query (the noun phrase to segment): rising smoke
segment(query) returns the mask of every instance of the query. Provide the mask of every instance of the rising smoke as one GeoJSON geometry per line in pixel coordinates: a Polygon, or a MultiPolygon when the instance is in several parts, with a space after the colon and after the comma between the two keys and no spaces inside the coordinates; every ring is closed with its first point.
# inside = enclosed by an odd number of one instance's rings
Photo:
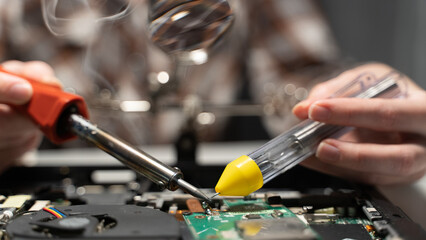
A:
{"type": "Polygon", "coordinates": [[[141,122],[141,116],[128,115],[106,110],[115,108],[118,100],[136,100],[142,92],[133,86],[134,82],[143,78],[144,58],[137,59],[133,58],[143,45],[138,43],[145,37],[140,35],[140,27],[135,25],[136,20],[146,24],[146,16],[139,14],[133,14],[136,5],[145,4],[142,2],[136,3],[132,1],[118,0],[42,0],[41,4],[43,19],[48,30],[56,37],[62,39],[77,50],[73,50],[72,56],[77,56],[76,52],[81,52],[80,66],[67,66],[76,72],[81,72],[86,76],[86,80],[77,79],[75,74],[67,78],[74,82],[66,85],[77,86],[76,92],[84,96],[89,105],[92,105],[92,119],[101,125],[108,125],[111,132],[129,132],[129,136],[125,133],[120,135],[132,142],[143,142],[147,131],[136,132],[132,129],[143,129],[141,122]],[[128,69],[137,64],[138,76],[128,69]],[[136,42],[133,44],[125,45],[129,42],[136,42]]]}

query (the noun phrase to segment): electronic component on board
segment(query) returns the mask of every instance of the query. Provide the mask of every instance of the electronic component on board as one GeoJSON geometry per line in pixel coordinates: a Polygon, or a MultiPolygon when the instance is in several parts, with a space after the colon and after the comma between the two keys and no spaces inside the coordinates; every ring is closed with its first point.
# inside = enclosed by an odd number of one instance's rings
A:
{"type": "Polygon", "coordinates": [[[245,220],[237,221],[236,224],[237,228],[241,233],[242,238],[246,240],[260,240],[267,239],[274,240],[285,239],[292,240],[296,239],[303,240],[311,240],[317,239],[316,234],[307,226],[294,216],[289,218],[271,219],[261,219],[245,220]]]}
{"type": "Polygon", "coordinates": [[[0,207],[3,208],[14,208],[18,209],[22,207],[25,203],[26,201],[31,199],[31,196],[29,195],[12,195],[7,198],[0,207]]]}
{"type": "Polygon", "coordinates": [[[29,208],[31,209],[28,209],[28,211],[33,212],[33,211],[37,211],[41,210],[45,207],[51,203],[51,201],[47,200],[36,200],[34,204],[29,208]]]}
{"type": "Polygon", "coordinates": [[[186,204],[190,212],[205,212],[205,210],[199,200],[195,198],[191,198],[187,200],[186,199],[186,204]]]}

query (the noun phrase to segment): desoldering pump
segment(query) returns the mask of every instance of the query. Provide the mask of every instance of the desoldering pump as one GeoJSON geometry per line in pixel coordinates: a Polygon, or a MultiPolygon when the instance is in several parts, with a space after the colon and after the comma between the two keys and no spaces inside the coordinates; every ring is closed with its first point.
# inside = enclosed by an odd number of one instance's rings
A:
{"type": "MultiPolygon", "coordinates": [[[[350,130],[352,128],[343,126],[331,125],[314,121],[308,119],[300,123],[284,133],[271,140],[250,154],[241,156],[227,165],[218,182],[215,188],[216,192],[220,195],[227,196],[231,195],[240,196],[245,196],[259,189],[267,182],[314,154],[320,142],[326,138],[334,137],[338,137],[350,130]]],[[[406,87],[401,74],[396,72],[392,72],[380,78],[376,78],[374,74],[368,73],[363,74],[335,93],[332,97],[346,97],[369,98],[381,97],[384,98],[393,98],[404,95],[406,87]]]]}

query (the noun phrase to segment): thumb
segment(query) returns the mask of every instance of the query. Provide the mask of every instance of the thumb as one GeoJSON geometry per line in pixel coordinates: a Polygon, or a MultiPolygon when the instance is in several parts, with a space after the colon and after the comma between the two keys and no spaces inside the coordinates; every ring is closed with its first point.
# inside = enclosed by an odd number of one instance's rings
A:
{"type": "Polygon", "coordinates": [[[0,72],[0,103],[13,104],[23,104],[30,100],[33,91],[30,83],[23,79],[9,74],[0,72]]]}

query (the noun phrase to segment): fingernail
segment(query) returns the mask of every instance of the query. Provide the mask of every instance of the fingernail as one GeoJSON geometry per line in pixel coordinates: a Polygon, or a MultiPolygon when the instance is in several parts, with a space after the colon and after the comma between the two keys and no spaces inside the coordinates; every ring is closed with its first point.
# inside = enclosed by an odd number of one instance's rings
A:
{"type": "Polygon", "coordinates": [[[327,120],[329,119],[331,114],[329,109],[326,108],[318,105],[316,103],[309,108],[309,112],[308,115],[310,119],[318,121],[322,121],[327,120]]]}
{"type": "Polygon", "coordinates": [[[29,100],[31,96],[32,92],[32,88],[30,84],[25,82],[19,82],[21,83],[17,83],[10,87],[9,92],[8,92],[10,96],[12,101],[19,103],[25,102],[29,100]]]}
{"type": "Polygon", "coordinates": [[[306,103],[306,101],[302,101],[300,102],[293,106],[295,107],[292,108],[300,107],[304,106],[306,103]]]}
{"type": "Polygon", "coordinates": [[[306,100],[304,100],[295,105],[292,110],[293,114],[294,114],[299,118],[303,119],[308,118],[308,111],[307,107],[309,104],[310,103],[306,100]]]}
{"type": "Polygon", "coordinates": [[[321,142],[316,152],[316,157],[322,160],[329,162],[335,162],[339,160],[340,158],[340,150],[334,146],[331,145],[325,142],[321,142]]]}

